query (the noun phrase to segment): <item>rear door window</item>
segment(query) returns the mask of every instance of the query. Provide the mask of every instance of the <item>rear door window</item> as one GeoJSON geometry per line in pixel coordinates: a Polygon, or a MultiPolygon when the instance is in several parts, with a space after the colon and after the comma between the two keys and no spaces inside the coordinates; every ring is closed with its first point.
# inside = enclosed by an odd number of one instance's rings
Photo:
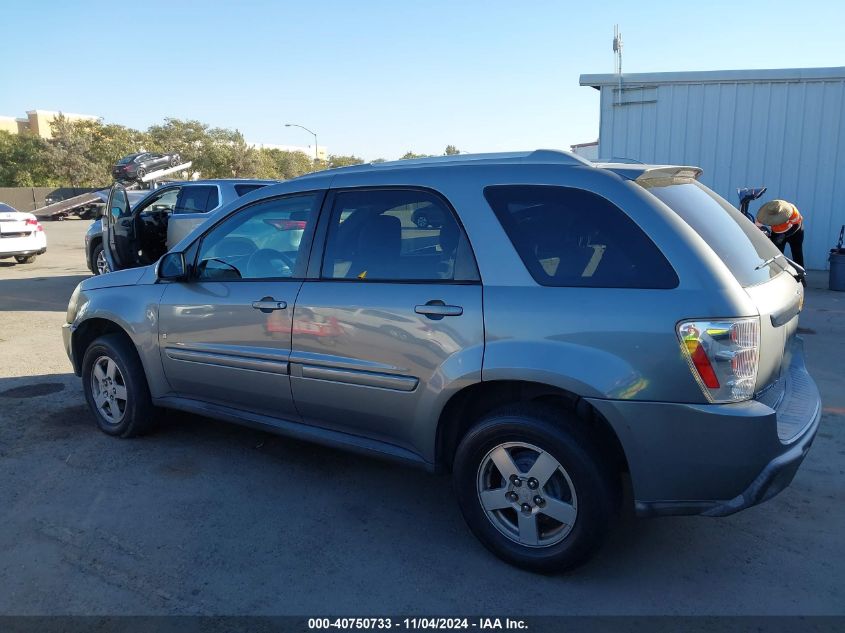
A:
{"type": "Polygon", "coordinates": [[[689,179],[664,178],[637,182],[674,211],[701,236],[725,264],[744,288],[764,282],[782,272],[785,268],[779,264],[785,260],[779,259],[769,265],[760,265],[765,261],[780,255],[780,251],[757,226],[721,197],[697,181],[689,179]]]}
{"type": "Polygon", "coordinates": [[[620,209],[604,198],[586,190],[555,186],[521,185],[487,186],[484,194],[526,267],[537,283],[546,286],[643,288],[675,288],[678,284],[678,277],[664,255],[644,232],[620,209]]]}
{"type": "Polygon", "coordinates": [[[218,206],[219,201],[217,187],[212,185],[197,185],[195,186],[186,186],[182,188],[174,211],[176,214],[199,213],[204,213],[218,206]]]}
{"type": "Polygon", "coordinates": [[[267,185],[264,183],[259,184],[238,184],[234,186],[237,196],[241,197],[255,190],[262,188],[267,185]]]}

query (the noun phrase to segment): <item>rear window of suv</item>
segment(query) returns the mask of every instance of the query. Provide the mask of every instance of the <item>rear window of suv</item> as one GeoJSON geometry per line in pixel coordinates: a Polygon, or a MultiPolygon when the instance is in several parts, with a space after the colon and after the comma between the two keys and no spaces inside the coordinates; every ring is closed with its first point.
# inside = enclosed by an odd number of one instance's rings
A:
{"type": "Polygon", "coordinates": [[[259,184],[237,184],[234,186],[236,194],[239,197],[243,196],[255,190],[265,187],[267,183],[261,183],[259,184]]]}
{"type": "Polygon", "coordinates": [[[217,186],[212,185],[185,185],[182,188],[174,210],[176,214],[200,213],[204,213],[213,209],[219,205],[219,199],[217,186]]]}
{"type": "Polygon", "coordinates": [[[503,185],[486,187],[484,194],[526,267],[537,283],[547,286],[668,289],[678,286],[678,277],[664,255],[644,232],[623,211],[601,196],[585,190],[565,187],[537,185],[503,185]]]}
{"type": "Polygon", "coordinates": [[[782,272],[785,268],[781,264],[785,260],[779,259],[768,265],[760,265],[765,261],[780,255],[780,251],[760,229],[726,201],[698,181],[690,179],[663,178],[637,182],[674,211],[699,234],[729,269],[742,286],[746,287],[762,283],[782,272]]]}

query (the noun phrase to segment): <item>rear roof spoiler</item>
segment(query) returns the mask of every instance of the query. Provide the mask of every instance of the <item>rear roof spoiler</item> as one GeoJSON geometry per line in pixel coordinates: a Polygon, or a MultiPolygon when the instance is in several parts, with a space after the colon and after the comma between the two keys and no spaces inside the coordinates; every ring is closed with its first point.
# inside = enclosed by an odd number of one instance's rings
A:
{"type": "Polygon", "coordinates": [[[702,172],[701,168],[693,166],[649,165],[641,165],[622,163],[596,163],[596,167],[609,170],[624,178],[642,183],[648,181],[672,179],[687,180],[697,180],[702,172]]]}

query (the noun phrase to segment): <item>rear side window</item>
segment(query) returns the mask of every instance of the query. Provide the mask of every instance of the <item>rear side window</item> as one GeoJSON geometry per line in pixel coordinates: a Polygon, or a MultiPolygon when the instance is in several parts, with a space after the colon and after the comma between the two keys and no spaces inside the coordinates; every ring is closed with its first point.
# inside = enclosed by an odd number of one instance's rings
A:
{"type": "Polygon", "coordinates": [[[218,206],[219,200],[217,187],[209,185],[197,185],[195,186],[186,186],[182,188],[174,212],[178,214],[183,213],[204,213],[218,206]]]}
{"type": "Polygon", "coordinates": [[[677,275],[660,250],[624,212],[604,198],[585,190],[556,186],[508,185],[486,187],[484,194],[526,267],[537,283],[546,286],[668,289],[678,286],[677,275]]]}
{"type": "Polygon", "coordinates": [[[674,211],[702,237],[725,264],[740,283],[745,287],[764,282],[782,272],[784,268],[776,261],[769,265],[759,266],[762,262],[780,254],[779,250],[763,233],[760,229],[726,201],[696,180],[667,178],[639,183],[674,211]]]}
{"type": "Polygon", "coordinates": [[[234,186],[236,193],[238,197],[242,197],[248,193],[258,189],[263,188],[267,184],[238,184],[234,186]]]}
{"type": "Polygon", "coordinates": [[[443,199],[431,192],[414,189],[345,190],[335,194],[322,271],[323,278],[352,280],[357,282],[380,281],[478,281],[478,274],[468,240],[450,209],[443,199]]]}

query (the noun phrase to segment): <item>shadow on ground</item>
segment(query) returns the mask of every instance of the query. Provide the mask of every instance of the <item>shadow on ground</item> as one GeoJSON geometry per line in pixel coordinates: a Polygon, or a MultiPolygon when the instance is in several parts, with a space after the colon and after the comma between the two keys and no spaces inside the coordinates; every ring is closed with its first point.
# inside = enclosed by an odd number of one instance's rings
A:
{"type": "Polygon", "coordinates": [[[0,311],[58,311],[63,312],[67,309],[68,301],[76,285],[91,275],[74,275],[60,276],[46,275],[22,278],[0,279],[0,311]]]}

